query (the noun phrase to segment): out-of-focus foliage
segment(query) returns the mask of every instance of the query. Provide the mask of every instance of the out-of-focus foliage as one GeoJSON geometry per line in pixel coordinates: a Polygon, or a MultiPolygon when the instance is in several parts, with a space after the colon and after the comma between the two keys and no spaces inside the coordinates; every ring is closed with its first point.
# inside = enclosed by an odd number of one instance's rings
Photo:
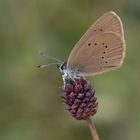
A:
{"type": "Polygon", "coordinates": [[[125,61],[123,67],[118,70],[110,72],[90,78],[91,83],[95,84],[96,90],[96,96],[98,97],[99,105],[99,109],[97,113],[93,118],[96,124],[101,140],[140,140],[140,80],[140,0],[124,0],[120,1],[102,0],[50,0],[1,0],[0,3],[0,140],[83,140],[91,139],[90,133],[85,121],[77,121],[70,116],[69,113],[65,111],[60,99],[61,91],[59,87],[62,85],[61,75],[58,71],[56,67],[49,67],[46,69],[37,69],[36,65],[53,62],[40,56],[41,51],[47,52],[49,55],[57,57],[63,60],[67,59],[69,53],[75,44],[94,21],[100,16],[106,12],[112,10],[116,12],[121,18],[124,26],[127,49],[125,61]]]}

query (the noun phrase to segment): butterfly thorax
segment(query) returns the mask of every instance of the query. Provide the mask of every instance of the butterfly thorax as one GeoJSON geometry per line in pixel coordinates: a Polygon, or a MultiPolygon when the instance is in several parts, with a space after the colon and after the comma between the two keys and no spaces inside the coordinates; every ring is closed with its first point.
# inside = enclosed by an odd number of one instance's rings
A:
{"type": "Polygon", "coordinates": [[[79,69],[72,69],[67,66],[67,62],[65,62],[59,65],[58,66],[58,67],[61,73],[62,71],[63,75],[63,81],[65,81],[65,79],[72,79],[72,80],[81,78],[81,75],[79,71],[77,70],[79,69]]]}

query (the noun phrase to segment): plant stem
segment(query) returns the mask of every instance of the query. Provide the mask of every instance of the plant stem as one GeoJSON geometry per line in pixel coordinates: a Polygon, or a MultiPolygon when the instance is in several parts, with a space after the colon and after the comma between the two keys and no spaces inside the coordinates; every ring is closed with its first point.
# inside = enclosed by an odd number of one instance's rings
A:
{"type": "Polygon", "coordinates": [[[90,119],[92,118],[88,118],[87,121],[88,125],[90,129],[93,140],[99,140],[99,137],[96,130],[94,122],[90,119]]]}

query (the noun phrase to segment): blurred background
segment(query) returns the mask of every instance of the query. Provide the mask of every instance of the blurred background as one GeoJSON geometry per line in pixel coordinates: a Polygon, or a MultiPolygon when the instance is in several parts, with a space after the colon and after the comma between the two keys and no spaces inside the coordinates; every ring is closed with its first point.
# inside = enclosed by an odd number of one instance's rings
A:
{"type": "Polygon", "coordinates": [[[72,48],[95,20],[108,11],[113,10],[121,17],[124,27],[127,50],[124,64],[120,69],[89,78],[90,82],[96,87],[96,93],[99,103],[99,109],[96,115],[92,117],[95,122],[101,140],[140,140],[140,61],[140,0],[125,0],[121,1],[101,0],[50,0],[0,0],[0,83],[0,140],[83,140],[92,140],[86,121],[77,121],[69,115],[69,113],[65,110],[60,98],[62,82],[61,74],[55,66],[49,67],[46,69],[38,69],[36,65],[49,63],[53,61],[41,56],[40,52],[46,52],[51,56],[57,57],[62,60],[66,60],[72,48]]]}

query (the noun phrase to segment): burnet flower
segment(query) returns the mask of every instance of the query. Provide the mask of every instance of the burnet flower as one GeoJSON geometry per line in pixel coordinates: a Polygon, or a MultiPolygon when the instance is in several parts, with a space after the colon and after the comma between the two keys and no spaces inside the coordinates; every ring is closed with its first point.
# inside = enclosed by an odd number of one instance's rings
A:
{"type": "Polygon", "coordinates": [[[82,77],[77,78],[79,79],[71,79],[69,78],[65,79],[65,85],[63,85],[62,89],[63,93],[62,96],[63,102],[65,106],[65,107],[72,115],[75,119],[80,120],[85,120],[96,113],[98,108],[98,104],[97,99],[95,96],[95,91],[94,87],[91,87],[90,83],[85,79],[82,77]]]}

